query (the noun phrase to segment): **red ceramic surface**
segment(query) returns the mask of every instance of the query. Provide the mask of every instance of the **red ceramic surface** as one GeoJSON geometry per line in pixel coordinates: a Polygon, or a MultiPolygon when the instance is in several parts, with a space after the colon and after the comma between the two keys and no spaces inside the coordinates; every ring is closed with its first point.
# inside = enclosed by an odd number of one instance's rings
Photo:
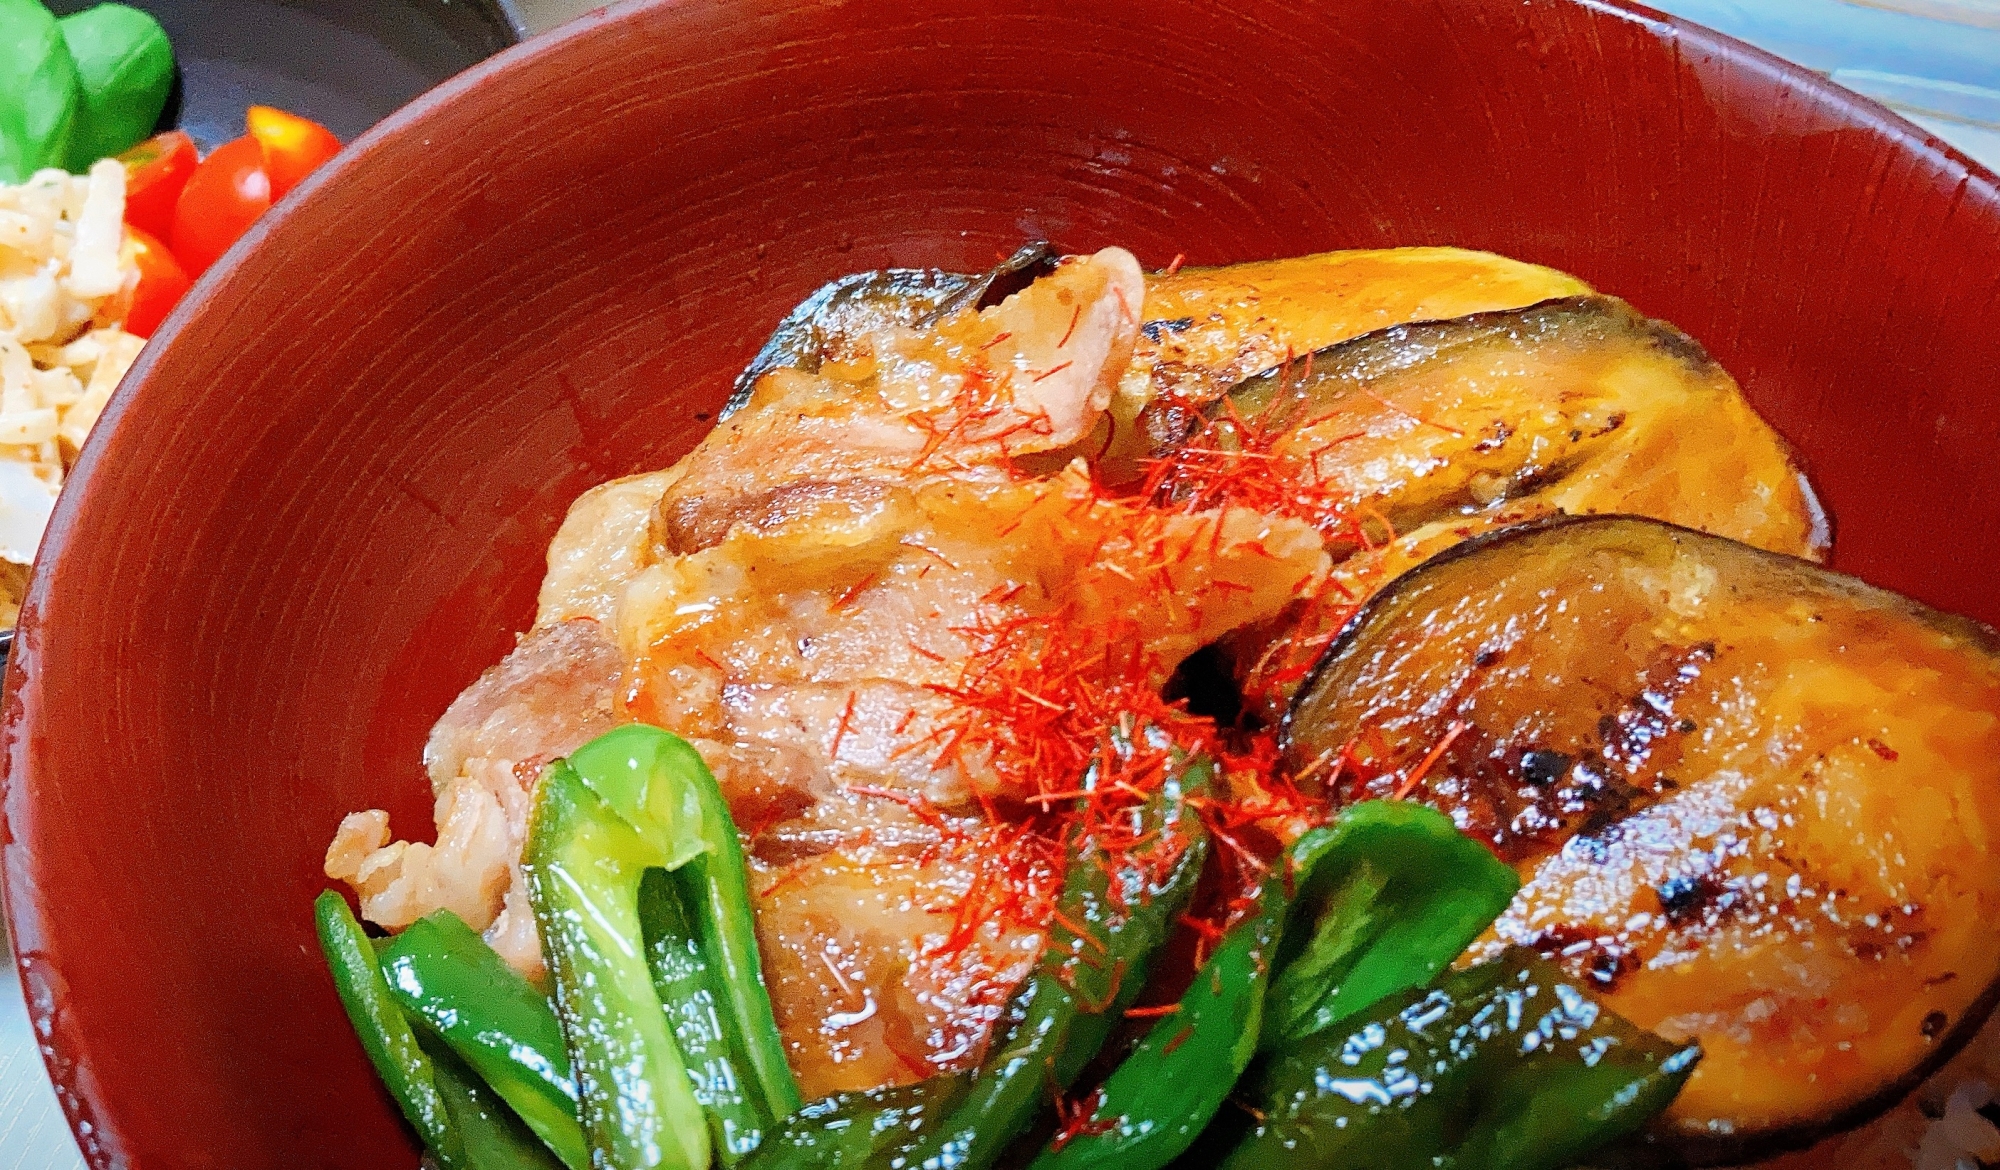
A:
{"type": "Polygon", "coordinates": [[[1150,264],[1222,262],[1345,247],[1449,242],[1567,268],[1684,327],[1711,348],[1804,454],[1837,515],[1841,566],[1949,609],[2000,619],[2000,400],[2000,197],[1992,177],[1894,117],[1744,47],[1631,7],[1566,1],[890,0],[678,0],[599,13],[453,82],[373,132],[210,278],[126,383],[59,507],[21,631],[6,717],[5,890],[22,966],[65,1105],[96,1167],[381,1167],[416,1157],[348,1032],[315,951],[309,917],[325,841],[344,811],[383,804],[404,828],[428,822],[419,748],[428,725],[529,620],[545,544],[572,498],[593,482],[673,460],[703,433],[735,372],[786,307],[829,276],[889,264],[978,267],[1033,236],[1076,250],[1123,243],[1150,264]]]}

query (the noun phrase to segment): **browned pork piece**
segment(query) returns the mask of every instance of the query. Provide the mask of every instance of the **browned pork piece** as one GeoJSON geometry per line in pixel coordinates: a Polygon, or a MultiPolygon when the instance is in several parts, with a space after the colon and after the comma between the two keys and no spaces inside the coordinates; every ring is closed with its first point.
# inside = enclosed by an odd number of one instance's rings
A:
{"type": "Polygon", "coordinates": [[[1338,801],[1403,792],[1443,810],[1520,870],[1525,888],[1474,955],[1516,943],[1541,949],[1599,987],[1609,1008],[1673,1040],[1698,1039],[1705,1056],[1654,1135],[1698,1161],[1729,1161],[1855,1123],[1897,1098],[1979,1024],[1993,1002],[2000,957],[2000,644],[1992,631],[1792,558],[1647,520],[1599,518],[1552,522],[1483,537],[1433,559],[1376,595],[1332,647],[1287,719],[1284,758],[1338,801]]]}
{"type": "MultiPolygon", "coordinates": [[[[1174,267],[1144,276],[1144,320],[1105,414],[1076,450],[1091,456],[1101,477],[1120,482],[1133,476],[1152,443],[1139,421],[1144,407],[1160,404],[1146,419],[1151,426],[1198,412],[1239,382],[1294,356],[1390,326],[1530,305],[1551,298],[1588,294],[1590,287],[1569,274],[1489,253],[1443,246],[1341,251],[1216,267],[1174,267]]],[[[853,274],[827,283],[789,314],[740,378],[732,409],[747,402],[755,381],[776,369],[818,373],[826,362],[840,363],[867,346],[866,337],[891,327],[928,327],[953,312],[1000,299],[1048,271],[1056,256],[1047,244],[1029,244],[986,274],[972,275],[929,269],[891,269],[853,274]]]]}
{"type": "Polygon", "coordinates": [[[907,1081],[976,1061],[1005,998],[1038,952],[1044,922],[1030,911],[1050,860],[1006,833],[1040,792],[1075,788],[1081,772],[1045,768],[1029,726],[1037,712],[1064,711],[1081,692],[1142,707],[1186,654],[1245,623],[1268,618],[1326,572],[1326,556],[1309,526],[1243,509],[1169,510],[1103,490],[1081,460],[1030,470],[1023,460],[1077,444],[1098,425],[1138,341],[1145,285],[1131,255],[1114,249],[1068,260],[984,311],[962,304],[918,328],[884,318],[807,363],[773,365],[715,431],[670,471],[609,483],[579,499],[551,548],[536,631],[439,726],[433,759],[463,761],[457,775],[438,777],[440,814],[464,807],[480,814],[462,849],[390,842],[380,814],[356,814],[329,855],[329,870],[358,884],[366,913],[389,926],[447,904],[533,969],[532,925],[508,916],[520,888],[517,786],[568,724],[517,734],[515,721],[480,713],[541,711],[544,692],[568,689],[578,709],[595,711],[608,690],[612,718],[649,721],[694,741],[717,776],[747,843],[765,973],[793,1067],[807,1096],[907,1081]],[[585,669],[541,656],[553,630],[585,669]]]}

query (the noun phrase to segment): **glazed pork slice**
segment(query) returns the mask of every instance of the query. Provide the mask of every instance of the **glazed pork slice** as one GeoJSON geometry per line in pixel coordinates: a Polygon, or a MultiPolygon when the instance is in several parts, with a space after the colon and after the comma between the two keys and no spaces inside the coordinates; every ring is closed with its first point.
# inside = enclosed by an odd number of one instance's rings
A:
{"type": "Polygon", "coordinates": [[[1018,911],[1059,876],[1014,830],[1041,795],[1076,785],[1075,763],[1053,764],[1014,713],[1065,707],[1080,684],[1152,697],[1187,653],[1310,592],[1328,565],[1311,527],[1241,509],[1168,509],[1105,492],[1081,460],[1032,469],[1033,456],[1073,446],[1097,425],[1133,352],[1145,290],[1135,261],[1114,249],[1069,261],[992,309],[962,312],[926,330],[886,327],[812,373],[776,369],[758,382],[746,403],[671,471],[609,483],[581,498],[552,547],[536,630],[502,669],[456,703],[432,739],[441,797],[478,801],[480,846],[446,868],[446,845],[390,844],[380,814],[356,814],[329,855],[329,872],[357,884],[370,918],[393,927],[442,904],[468,915],[518,967],[534,970],[532,923],[508,902],[533,764],[620,719],[644,719],[689,738],[714,770],[747,841],[767,982],[805,1093],[905,1082],[976,1061],[999,1006],[1041,946],[1039,919],[1018,911]],[[572,717],[529,725],[503,713],[536,711],[550,697],[572,717]]]}
{"type": "MultiPolygon", "coordinates": [[[[1280,609],[1325,570],[1319,539],[1309,528],[1242,510],[1181,514],[1105,494],[1082,464],[1037,477],[1011,465],[1015,458],[1071,444],[1094,424],[1136,331],[1137,267],[1119,252],[1067,265],[996,308],[940,327],[935,336],[889,335],[871,352],[811,375],[779,370],[760,383],[749,404],[685,461],[649,527],[657,558],[627,584],[615,624],[630,667],[624,698],[631,715],[684,734],[704,750],[749,837],[760,934],[776,1012],[807,1095],[909,1081],[976,1060],[999,1005],[1041,945],[1038,923],[999,911],[967,924],[965,907],[1005,843],[1006,820],[1039,793],[1074,786],[1077,777],[1038,770],[977,702],[985,672],[1019,670],[1008,637],[1033,627],[1036,651],[1065,661],[1100,650],[1138,661],[1132,682],[1156,691],[1183,656],[1230,629],[1280,609]],[[812,452],[788,481],[757,453],[811,440],[812,452]],[[1011,350],[996,369],[978,356],[1011,350]]],[[[1017,686],[1043,702],[1066,680],[1026,670],[1017,686]]],[[[1026,857],[1009,880],[1038,880],[1026,857]]]]}

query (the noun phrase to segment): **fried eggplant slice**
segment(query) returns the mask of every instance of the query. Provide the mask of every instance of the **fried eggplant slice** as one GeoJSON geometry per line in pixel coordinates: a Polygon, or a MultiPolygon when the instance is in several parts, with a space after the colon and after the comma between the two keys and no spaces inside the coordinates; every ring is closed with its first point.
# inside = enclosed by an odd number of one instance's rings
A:
{"type": "Polygon", "coordinates": [[[982,274],[964,274],[935,269],[884,269],[851,274],[826,283],[789,312],[735,382],[724,416],[747,404],[756,381],[765,374],[780,368],[816,373],[824,360],[843,358],[858,339],[887,326],[923,327],[962,309],[985,307],[1023,288],[1052,268],[1058,256],[1048,243],[1039,241],[1025,244],[996,267],[982,274]]]}
{"type": "MultiPolygon", "coordinates": [[[[1156,399],[1164,400],[1153,427],[1189,417],[1245,378],[1298,354],[1395,324],[1529,305],[1544,299],[1589,293],[1588,285],[1564,273],[1492,254],[1443,246],[1337,252],[1219,267],[1187,267],[1147,275],[1141,343],[1112,403],[1106,435],[1096,437],[1088,448],[1128,467],[1149,448],[1139,412],[1156,399]]],[[[824,359],[842,357],[856,339],[889,324],[920,328],[965,307],[993,305],[1050,270],[1058,255],[1047,243],[1028,243],[986,274],[963,274],[934,269],[887,269],[844,276],[821,287],[789,313],[738,379],[725,415],[746,403],[756,379],[777,368],[816,372],[824,359]]]]}
{"type": "Polygon", "coordinates": [[[1238,383],[1286,360],[1358,336],[1407,322],[1451,319],[1473,313],[1527,306],[1547,299],[1589,294],[1589,285],[1566,273],[1489,253],[1449,247],[1341,251],[1220,267],[1188,268],[1148,275],[1141,341],[1118,396],[1132,410],[1159,399],[1164,407],[1198,411],[1238,383]]]}
{"type": "MultiPolygon", "coordinates": [[[[1251,632],[1232,646],[1247,699],[1274,717],[1357,603],[1410,566],[1480,532],[1558,514],[1641,514],[1725,536],[1773,551],[1819,559],[1830,542],[1824,514],[1785,442],[1749,407],[1732,378],[1689,337],[1612,297],[1586,296],[1551,300],[1527,308],[1393,327],[1337,345],[1242,383],[1213,408],[1195,449],[1242,451],[1258,476],[1286,479],[1293,491],[1284,505],[1320,528],[1338,565],[1327,588],[1268,629],[1251,632]]],[[[1196,463],[1183,490],[1231,492],[1239,467],[1196,463]]]]}
{"type": "Polygon", "coordinates": [[[2000,639],[1990,630],[1791,557],[1635,517],[1590,517],[1524,526],[1463,543],[1379,591],[1337,639],[1287,717],[1282,747],[1289,766],[1339,801],[1401,793],[1438,808],[1520,870],[1524,888],[1471,958],[1521,944],[1556,959],[1621,1015],[1676,1042],[1698,1040],[1706,1057],[1650,1137],[1699,1165],[1746,1159],[1858,1123],[1899,1097],[1981,1025],[2000,970],[2000,639]]]}

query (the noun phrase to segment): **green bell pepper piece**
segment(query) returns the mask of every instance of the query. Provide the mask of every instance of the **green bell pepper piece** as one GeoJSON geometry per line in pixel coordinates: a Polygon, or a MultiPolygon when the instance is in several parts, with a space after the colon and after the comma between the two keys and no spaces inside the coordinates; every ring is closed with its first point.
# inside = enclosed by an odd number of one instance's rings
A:
{"type": "Polygon", "coordinates": [[[378,960],[376,943],[367,936],[339,892],[327,890],[315,902],[315,922],[321,946],[341,1002],[371,1063],[430,1153],[445,1170],[561,1170],[560,1165],[511,1112],[463,1065],[442,1039],[405,1015],[391,991],[378,960]]]}
{"type": "Polygon", "coordinates": [[[1008,1145],[1031,1125],[1049,1103],[1050,1088],[1067,1089],[1103,1046],[1122,1013],[1143,988],[1151,962],[1192,893],[1207,852],[1207,837],[1198,819],[1183,807],[1182,794],[1207,787],[1211,767],[1205,759],[1194,760],[1145,809],[1139,834],[1155,831],[1180,838],[1178,858],[1156,884],[1134,863],[1108,867],[1094,840],[1086,837],[1066,869],[1065,887],[1043,956],[1017,996],[1024,1016],[977,1070],[963,1100],[911,1149],[903,1165],[979,1170],[992,1166],[1008,1145]]]}
{"type": "Polygon", "coordinates": [[[565,762],[547,767],[539,783],[524,859],[530,893],[579,1098],[579,1117],[595,1166],[638,1169],[705,1170],[710,1160],[709,1133],[652,982],[643,950],[636,898],[647,867],[684,863],[698,844],[679,854],[663,854],[600,800],[565,762]]]}
{"type": "MultiPolygon", "coordinates": [[[[693,1082],[695,1095],[707,1114],[715,1150],[723,1164],[733,1166],[761,1143],[778,1121],[798,1107],[797,1091],[787,1071],[783,1083],[789,1098],[771,1103],[747,1054],[753,1049],[728,998],[730,989],[749,981],[721,976],[729,967],[684,905],[684,882],[676,881],[701,861],[671,875],[659,870],[649,871],[641,883],[639,910],[648,961],[657,995],[667,1008],[672,1031],[693,1082]]],[[[774,1021],[761,1034],[776,1037],[774,1021]]],[[[769,1013],[767,997],[761,1011],[769,1013]]]]}
{"type": "Polygon", "coordinates": [[[174,56],[165,31],[151,15],[123,4],[104,3],[60,19],[58,25],[77,74],[80,102],[66,157],[69,170],[81,173],[98,159],[120,154],[151,134],[165,106],[174,79],[174,56]]]}
{"type": "Polygon", "coordinates": [[[1508,904],[1519,885],[1515,874],[1429,809],[1390,802],[1366,802],[1346,809],[1333,824],[1302,834],[1265,880],[1255,909],[1224,936],[1172,1013],[1163,1017],[1103,1084],[1089,1122],[1077,1136],[1052,1142],[1030,1170],[1157,1170],[1185,1152],[1208,1125],[1258,1051],[1272,972],[1287,949],[1303,958],[1284,973],[1305,975],[1287,982],[1300,1015],[1315,1015],[1322,1001],[1338,1012],[1345,985],[1393,993],[1429,980],[1508,904]],[[1433,861],[1448,862],[1429,873],[1423,889],[1413,880],[1400,884],[1392,913],[1431,923],[1439,933],[1416,940],[1368,928],[1381,922],[1387,885],[1378,875],[1433,861]],[[1402,947],[1400,954],[1377,957],[1370,948],[1402,947]]]}
{"type": "Polygon", "coordinates": [[[433,1063],[422,1047],[385,980],[373,945],[341,894],[327,889],[315,901],[315,920],[320,944],[345,1011],[377,1073],[427,1148],[448,1168],[467,1166],[463,1140],[437,1081],[433,1063]]]}
{"type": "MultiPolygon", "coordinates": [[[[678,800],[680,816],[692,816],[703,848],[680,866],[668,866],[719,1015],[738,1062],[749,1071],[743,1089],[774,1120],[798,1109],[801,1099],[785,1053],[763,977],[741,843],[724,798],[699,754],[687,742],[658,728],[635,724],[609,732],[574,752],[570,762],[585,782],[636,828],[659,813],[641,808],[649,800],[657,807],[678,800]],[[663,784],[676,790],[677,796],[654,795],[663,784]]],[[[668,837],[658,836],[663,849],[668,837]]]]}
{"type": "MultiPolygon", "coordinates": [[[[524,860],[578,1092],[579,1115],[596,1161],[618,1167],[706,1167],[711,1155],[711,1119],[729,1162],[799,1101],[762,979],[740,842],[714,779],[692,747],[661,729],[634,724],[603,735],[547,769],[540,784],[524,860]],[[667,870],[684,917],[653,921],[701,964],[700,986],[723,1023],[723,1038],[703,1055],[728,1050],[739,1093],[697,1092],[656,983],[640,905],[645,873],[653,869],[667,870]]],[[[688,986],[677,973],[663,980],[670,995],[688,986]]]]}
{"type": "Polygon", "coordinates": [[[858,1092],[840,1093],[809,1103],[782,1120],[743,1164],[743,1170],[853,1170],[887,1164],[897,1152],[937,1125],[939,1118],[962,1100],[973,1076],[970,1072],[932,1077],[912,1084],[858,1092]]]}
{"type": "Polygon", "coordinates": [[[1221,1165],[1224,1170],[1557,1170],[1634,1131],[1673,1099],[1699,1059],[1698,1046],[1674,1044],[1638,1028],[1603,1008],[1555,967],[1529,952],[1512,950],[1493,962],[1448,974],[1432,988],[1406,991],[1338,1029],[1319,1032],[1276,1057],[1260,1079],[1255,1098],[1262,1119],[1221,1165]]]}
{"type": "Polygon", "coordinates": [[[1507,907],[1520,887],[1517,875],[1481,844],[1459,832],[1448,817],[1422,805],[1379,799],[1350,806],[1334,822],[1327,853],[1314,862],[1299,897],[1302,910],[1315,918],[1311,931],[1287,930],[1264,1008],[1262,1051],[1333,1027],[1388,995],[1425,984],[1446,968],[1507,907]]]}
{"type": "Polygon", "coordinates": [[[470,1067],[440,1038],[419,1027],[419,1042],[433,1063],[433,1077],[441,1097],[463,1142],[462,1166],[478,1170],[562,1170],[562,1165],[551,1151],[470,1067]]]}
{"type": "Polygon", "coordinates": [[[527,982],[452,912],[443,909],[415,922],[391,940],[379,955],[389,991],[407,1015],[422,1021],[507,1104],[570,1170],[589,1170],[588,1148],[577,1120],[576,1092],[559,1024],[546,996],[527,982]]]}
{"type": "MultiPolygon", "coordinates": [[[[1285,921],[1295,903],[1285,874],[1273,873],[1262,886],[1256,908],[1226,934],[1200,968],[1172,1014],[1162,1017],[1101,1087],[1089,1123],[1075,1136],[1058,1135],[1040,1154],[1029,1170],[1077,1170],[1102,1167],[1108,1170],[1145,1170],[1166,1165],[1190,1146],[1226,1098],[1256,1052],[1266,987],[1285,921]]],[[[1323,853],[1332,833],[1318,828],[1301,837],[1288,854],[1298,872],[1305,872],[1299,858],[1323,853]]]]}
{"type": "Polygon", "coordinates": [[[21,183],[41,168],[65,166],[70,156],[71,142],[81,100],[78,72],[56,19],[39,0],[0,0],[0,183],[21,183]]]}
{"type": "Polygon", "coordinates": [[[1150,877],[1138,863],[1108,864],[1093,837],[1074,845],[1043,956],[1007,1005],[990,1051],[977,1070],[886,1092],[843,1095],[807,1106],[788,1119],[743,1170],[901,1170],[922,1167],[980,1170],[992,1166],[1007,1146],[1029,1128],[1050,1104],[1050,1090],[1067,1088],[1101,1049],[1122,1013],[1145,984],[1148,967],[1192,893],[1208,849],[1206,832],[1183,799],[1207,786],[1213,768],[1205,758],[1183,761],[1157,796],[1137,814],[1136,833],[1158,833],[1178,851],[1164,873],[1150,877]]]}

